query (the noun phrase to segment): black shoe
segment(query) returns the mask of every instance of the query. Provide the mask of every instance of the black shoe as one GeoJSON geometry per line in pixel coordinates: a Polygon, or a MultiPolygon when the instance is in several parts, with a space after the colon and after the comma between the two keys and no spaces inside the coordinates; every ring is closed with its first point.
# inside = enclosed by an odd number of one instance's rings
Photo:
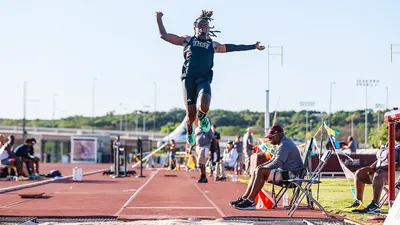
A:
{"type": "Polygon", "coordinates": [[[380,208],[379,207],[376,203],[372,201],[365,209],[359,211],[359,213],[367,213],[371,214],[375,213],[380,212],[380,208]]]}
{"type": "Polygon", "coordinates": [[[204,177],[206,176],[202,177],[196,182],[201,183],[208,183],[208,181],[206,177],[204,177]]]}
{"type": "Polygon", "coordinates": [[[230,206],[234,206],[239,203],[245,200],[243,197],[239,197],[237,200],[233,201],[232,200],[229,204],[230,206]]]}
{"type": "Polygon", "coordinates": [[[358,200],[356,200],[352,203],[353,204],[344,208],[358,208],[361,204],[362,203],[358,200]]]}
{"type": "Polygon", "coordinates": [[[237,209],[242,210],[255,210],[256,208],[255,203],[252,201],[248,199],[246,199],[241,202],[233,206],[237,209]]]}

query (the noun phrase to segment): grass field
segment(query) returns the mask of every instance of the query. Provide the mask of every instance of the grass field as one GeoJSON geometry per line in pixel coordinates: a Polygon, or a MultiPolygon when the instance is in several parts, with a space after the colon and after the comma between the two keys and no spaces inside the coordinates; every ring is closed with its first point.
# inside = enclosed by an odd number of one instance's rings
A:
{"type": "MultiPolygon", "coordinates": [[[[372,216],[369,214],[364,214],[343,212],[344,207],[351,205],[353,202],[353,196],[349,184],[345,178],[322,178],[319,190],[319,198],[318,200],[327,212],[334,213],[338,215],[343,216],[353,221],[358,222],[362,224],[383,224],[383,222],[379,222],[368,220],[368,216],[372,216]]],[[[371,202],[372,198],[372,185],[366,185],[364,193],[364,205],[367,206],[371,202]]],[[[317,184],[312,186],[313,193],[313,197],[316,198],[317,194],[317,184]]],[[[388,210],[388,206],[383,206],[380,212],[386,213],[388,210]]],[[[267,184],[264,186],[265,190],[271,191],[271,184],[267,184]]],[[[241,180],[246,183],[248,182],[248,179],[241,180]]],[[[351,179],[351,184],[353,185],[352,181],[351,179]]]]}

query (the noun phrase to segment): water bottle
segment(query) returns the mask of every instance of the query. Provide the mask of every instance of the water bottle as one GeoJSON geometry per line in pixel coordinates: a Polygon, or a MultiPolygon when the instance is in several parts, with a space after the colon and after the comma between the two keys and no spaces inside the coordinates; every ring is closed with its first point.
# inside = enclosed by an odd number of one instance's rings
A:
{"type": "Polygon", "coordinates": [[[231,180],[233,182],[237,182],[237,176],[236,175],[232,175],[231,180]]]}
{"type": "Polygon", "coordinates": [[[282,207],[284,208],[288,207],[289,203],[287,202],[289,202],[287,193],[285,192],[284,196],[283,197],[282,207]]]}

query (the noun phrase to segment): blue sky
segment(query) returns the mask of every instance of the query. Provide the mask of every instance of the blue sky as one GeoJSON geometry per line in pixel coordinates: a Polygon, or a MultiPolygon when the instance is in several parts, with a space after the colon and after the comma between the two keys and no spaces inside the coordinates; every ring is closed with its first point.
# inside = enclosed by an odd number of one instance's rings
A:
{"type": "MultiPolygon", "coordinates": [[[[215,39],[221,43],[250,44],[261,41],[264,45],[284,45],[284,62],[281,66],[279,56],[271,56],[270,78],[271,110],[301,110],[299,101],[314,101],[316,106],[311,109],[329,111],[329,83],[334,80],[332,111],[365,109],[365,89],[356,86],[354,79],[379,79],[379,85],[368,90],[368,106],[373,109],[376,103],[386,104],[386,86],[389,90],[389,106],[400,106],[400,81],[400,54],[393,56],[394,62],[390,63],[390,44],[400,44],[400,3],[396,1],[313,1],[309,0],[295,1],[207,1],[181,1],[177,0],[131,1],[0,1],[0,73],[3,102],[0,112],[0,118],[21,118],[23,110],[23,82],[28,81],[27,118],[51,118],[53,110],[53,95],[56,94],[56,118],[72,115],[92,116],[92,84],[95,77],[95,115],[101,115],[114,110],[119,113],[140,109],[147,105],[154,109],[156,81],[156,108],[163,111],[184,106],[179,77],[183,60],[182,47],[172,45],[159,38],[154,11],[164,12],[164,23],[168,32],[180,35],[193,35],[193,22],[204,9],[214,10],[214,20],[212,24],[223,32],[215,39]]],[[[267,82],[267,51],[254,51],[219,54],[215,57],[214,78],[212,85],[213,95],[211,109],[264,111],[267,82]]],[[[400,46],[393,50],[400,52],[400,46]]]]}

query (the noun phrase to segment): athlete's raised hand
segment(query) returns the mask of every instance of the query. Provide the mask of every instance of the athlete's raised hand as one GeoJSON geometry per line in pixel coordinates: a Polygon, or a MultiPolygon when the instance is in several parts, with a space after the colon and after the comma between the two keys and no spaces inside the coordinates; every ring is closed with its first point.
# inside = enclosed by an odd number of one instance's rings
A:
{"type": "Polygon", "coordinates": [[[158,18],[161,18],[163,15],[163,13],[161,12],[155,12],[155,16],[158,18]]]}
{"type": "Polygon", "coordinates": [[[261,45],[260,46],[260,42],[256,42],[256,49],[260,50],[264,50],[265,48],[265,46],[261,45]]]}

